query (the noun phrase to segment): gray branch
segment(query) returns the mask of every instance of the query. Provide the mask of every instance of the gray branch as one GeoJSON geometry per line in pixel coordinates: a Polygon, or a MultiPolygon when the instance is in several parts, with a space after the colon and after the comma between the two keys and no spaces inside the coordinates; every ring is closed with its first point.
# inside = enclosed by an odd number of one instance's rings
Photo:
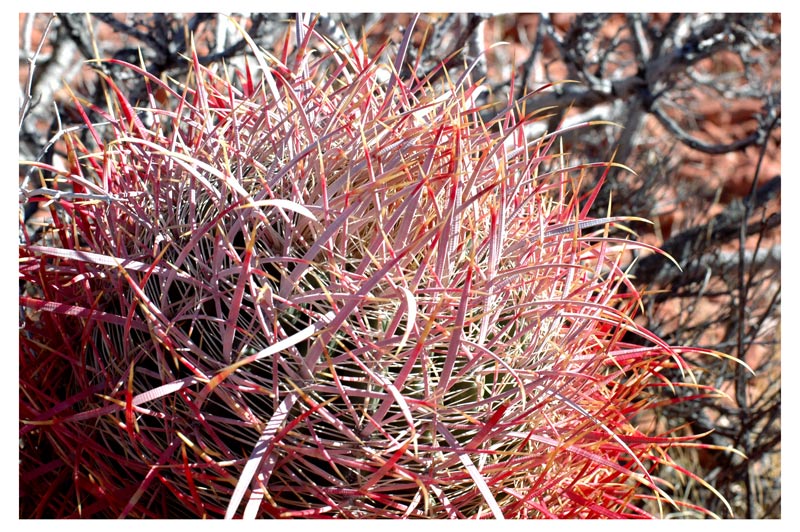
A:
{"type": "MultiPolygon", "coordinates": [[[[692,227],[683,231],[667,240],[660,248],[682,265],[687,265],[705,255],[712,249],[719,248],[722,243],[729,242],[737,238],[744,218],[748,210],[741,200],[730,203],[723,212],[711,219],[708,223],[692,227]]],[[[638,284],[664,286],[673,280],[682,276],[671,261],[659,254],[651,254],[633,265],[632,272],[638,284]]],[[[781,178],[778,174],[757,189],[752,209],[763,205],[780,194],[781,178]]],[[[747,235],[779,227],[781,219],[780,213],[776,213],[765,220],[750,223],[747,227],[747,235]]]]}

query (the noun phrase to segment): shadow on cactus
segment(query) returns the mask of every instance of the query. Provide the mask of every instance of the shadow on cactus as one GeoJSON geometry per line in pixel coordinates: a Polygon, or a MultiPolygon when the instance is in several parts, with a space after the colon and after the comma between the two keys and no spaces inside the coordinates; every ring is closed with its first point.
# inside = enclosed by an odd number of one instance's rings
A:
{"type": "Polygon", "coordinates": [[[667,387],[694,386],[691,398],[715,396],[717,392],[693,385],[683,349],[668,346],[633,322],[639,294],[621,266],[625,252],[637,246],[621,218],[589,219],[586,215],[602,184],[589,176],[626,170],[616,163],[579,163],[559,150],[558,133],[526,140],[522,125],[538,116],[519,105],[483,122],[468,73],[434,88],[424,79],[400,79],[412,28],[389,63],[364,55],[359,47],[329,48],[310,28],[298,35],[294,53],[278,58],[259,51],[232,76],[194,60],[185,84],[154,78],[133,64],[126,67],[147,80],[149,102],[130,103],[110,79],[105,110],[74,100],[86,119],[87,141],[72,136],[67,170],[29,162],[57,175],[63,194],[32,199],[49,202],[54,222],[37,241],[28,236],[20,246],[21,306],[25,315],[20,334],[20,515],[26,517],[308,517],[549,518],[657,517],[673,511],[705,512],[688,501],[674,500],[657,471],[671,464],[668,448],[701,443],[637,426],[667,387]],[[671,384],[664,372],[679,368],[687,382],[671,384]],[[638,335],[650,348],[622,341],[638,335]],[[309,54],[311,40],[325,53],[309,54]]]}

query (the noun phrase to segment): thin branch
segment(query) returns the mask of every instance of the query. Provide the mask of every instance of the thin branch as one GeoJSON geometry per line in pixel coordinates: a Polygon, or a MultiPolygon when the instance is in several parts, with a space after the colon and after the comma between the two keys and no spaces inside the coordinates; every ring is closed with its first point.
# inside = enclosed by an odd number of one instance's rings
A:
{"type": "Polygon", "coordinates": [[[21,131],[24,120],[31,107],[33,79],[36,66],[36,62],[40,54],[50,29],[56,17],[52,14],[42,35],[39,44],[35,53],[27,59],[29,67],[25,91],[19,112],[19,131],[21,131]]]}
{"type": "Polygon", "coordinates": [[[457,41],[447,59],[442,67],[432,73],[428,82],[433,83],[456,65],[462,53],[466,50],[466,46],[470,38],[487,19],[487,15],[478,13],[471,13],[468,18],[466,26],[462,31],[457,41]]]}
{"type": "Polygon", "coordinates": [[[148,46],[158,53],[168,55],[168,50],[166,44],[154,38],[150,32],[144,32],[136,28],[116,19],[112,13],[92,13],[93,16],[110,26],[116,31],[135,38],[148,46]]]}
{"type": "MultiPolygon", "coordinates": [[[[560,129],[568,129],[583,123],[594,121],[609,120],[620,110],[619,102],[615,102],[594,106],[579,114],[565,118],[557,127],[560,129]]],[[[535,121],[524,124],[523,127],[526,139],[530,141],[541,137],[552,130],[549,123],[545,121],[535,121]]]]}
{"type": "MultiPolygon", "coordinates": [[[[712,245],[716,247],[737,237],[740,225],[746,218],[746,209],[741,201],[731,202],[724,211],[713,218],[706,224],[694,226],[670,238],[660,247],[680,264],[684,264],[696,257],[700,256],[712,245]]],[[[670,261],[660,255],[653,254],[646,257],[633,265],[633,272],[638,282],[645,284],[665,284],[669,279],[664,277],[670,268],[670,261]]],[[[754,198],[754,205],[762,205],[776,196],[780,191],[781,176],[777,175],[759,187],[754,198]]],[[[747,225],[747,234],[754,234],[760,231],[774,228],[780,225],[781,218],[779,212],[773,214],[762,222],[751,223],[747,225]]]]}
{"type": "MultiPolygon", "coordinates": [[[[34,24],[36,17],[36,13],[26,13],[24,17],[22,36],[23,45],[21,52],[24,53],[25,58],[31,57],[32,47],[32,35],[34,24]]],[[[46,35],[46,30],[42,36],[46,35]]],[[[39,49],[41,49],[40,45],[39,49]]]]}
{"type": "Polygon", "coordinates": [[[707,154],[718,155],[741,150],[752,145],[759,143],[763,138],[763,132],[759,129],[749,135],[744,139],[740,139],[728,144],[714,144],[703,141],[694,137],[687,132],[674,120],[665,113],[660,104],[654,104],[649,110],[667,130],[681,142],[690,148],[707,154]]]}
{"type": "Polygon", "coordinates": [[[485,42],[485,26],[489,16],[478,15],[477,19],[477,25],[472,33],[468,37],[465,57],[468,63],[475,62],[475,66],[473,71],[475,79],[482,79],[486,77],[487,73],[487,61],[485,51],[486,47],[485,42]]]}
{"type": "Polygon", "coordinates": [[[345,33],[342,29],[340,24],[331,16],[327,13],[319,14],[315,28],[316,31],[326,36],[339,46],[344,47],[349,44],[347,35],[345,33]]]}
{"type": "Polygon", "coordinates": [[[643,24],[642,14],[630,14],[628,18],[634,38],[634,42],[636,46],[638,58],[643,63],[647,63],[652,56],[651,53],[651,48],[646,36],[643,24]]]}
{"type": "Polygon", "coordinates": [[[463,14],[457,13],[451,13],[441,22],[437,22],[434,28],[432,37],[429,45],[424,48],[421,52],[421,60],[423,63],[436,62],[441,62],[432,55],[439,51],[444,43],[445,37],[449,34],[451,29],[463,14]]]}
{"type": "MultiPolygon", "coordinates": [[[[246,47],[246,42],[243,38],[219,52],[211,53],[197,59],[201,65],[208,65],[212,63],[233,57],[246,47]]],[[[256,34],[264,21],[264,17],[255,13],[251,19],[252,24],[249,33],[256,34]]]]}
{"type": "MultiPolygon", "coordinates": [[[[743,362],[750,345],[745,343],[748,308],[748,296],[751,290],[752,276],[746,276],[747,268],[745,262],[745,250],[747,234],[747,220],[753,212],[757,197],[757,185],[761,167],[768,144],[768,136],[778,121],[777,117],[770,123],[763,139],[759,157],[753,177],[749,197],[743,202],[745,211],[739,229],[738,307],[737,332],[737,355],[743,362]]],[[[741,366],[737,365],[734,385],[736,401],[740,409],[739,418],[744,420],[750,417],[750,404],[748,396],[750,376],[741,366]]],[[[752,519],[756,517],[755,475],[752,461],[748,461],[745,471],[746,505],[747,518],[752,519]]],[[[751,443],[749,438],[743,438],[744,447],[743,452],[749,455],[751,451],[751,443]]]]}
{"type": "MultiPolygon", "coordinates": [[[[76,13],[59,13],[58,17],[67,33],[71,41],[77,48],[80,53],[85,59],[90,60],[97,59],[95,52],[95,47],[90,37],[90,33],[87,27],[87,18],[84,14],[76,13]]],[[[109,72],[103,63],[95,63],[95,67],[104,71],[105,74],[109,72]]]]}
{"type": "Polygon", "coordinates": [[[536,35],[529,54],[521,67],[521,81],[516,98],[520,100],[529,90],[530,85],[529,81],[535,65],[539,59],[539,55],[541,50],[544,36],[543,23],[542,18],[540,15],[537,22],[536,35]]]}

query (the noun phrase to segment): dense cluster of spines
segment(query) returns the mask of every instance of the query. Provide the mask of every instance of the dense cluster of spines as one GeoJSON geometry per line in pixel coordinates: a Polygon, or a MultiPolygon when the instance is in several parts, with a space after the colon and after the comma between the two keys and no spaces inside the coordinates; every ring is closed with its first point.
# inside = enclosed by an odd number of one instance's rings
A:
{"type": "Polygon", "coordinates": [[[671,464],[666,449],[683,440],[640,433],[634,420],[652,406],[650,388],[665,383],[664,368],[686,368],[680,354],[634,323],[638,293],[620,266],[624,252],[636,245],[616,229],[625,219],[588,220],[587,213],[601,183],[584,183],[619,166],[611,163],[583,163],[558,152],[555,133],[531,142],[523,134],[524,110],[512,108],[485,124],[472,96],[478,86],[464,79],[434,88],[421,80],[401,81],[395,65],[380,65],[354,47],[308,56],[309,30],[292,58],[257,55],[259,70],[246,65],[233,82],[221,70],[194,63],[184,86],[156,79],[132,64],[128,67],[146,79],[150,101],[132,105],[109,79],[109,110],[85,106],[109,124],[102,129],[87,118],[88,141],[71,138],[70,168],[63,170],[36,163],[78,191],[104,198],[54,202],[47,244],[27,240],[20,245],[21,304],[28,315],[20,334],[21,514],[28,516],[217,517],[243,515],[283,517],[647,517],[646,500],[675,504],[655,476],[659,467],[671,464]],[[652,348],[621,342],[626,332],[650,341],[652,348]],[[23,486],[43,483],[59,488],[33,492],[23,486]]]}

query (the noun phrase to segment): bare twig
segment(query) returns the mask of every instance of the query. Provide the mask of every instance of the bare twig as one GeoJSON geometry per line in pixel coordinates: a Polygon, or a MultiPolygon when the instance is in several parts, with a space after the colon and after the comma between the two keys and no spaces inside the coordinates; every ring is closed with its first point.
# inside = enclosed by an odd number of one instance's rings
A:
{"type": "Polygon", "coordinates": [[[25,13],[22,34],[22,48],[20,58],[28,59],[32,54],[32,35],[36,14],[37,13],[25,13]]]}
{"type": "MultiPolygon", "coordinates": [[[[761,167],[768,143],[768,136],[779,120],[777,116],[769,124],[765,132],[757,165],[753,176],[750,195],[744,202],[744,214],[739,226],[739,254],[738,285],[737,354],[743,362],[749,347],[744,340],[747,333],[748,295],[751,289],[752,275],[748,276],[745,261],[746,240],[748,232],[747,221],[753,212],[757,198],[757,185],[761,167]]],[[[748,385],[750,377],[744,368],[737,365],[735,383],[735,397],[740,410],[739,415],[743,422],[750,417],[751,412],[748,397],[748,385]]],[[[755,510],[755,478],[752,462],[748,461],[745,470],[746,508],[747,518],[752,519],[756,517],[755,510]]],[[[751,443],[748,438],[744,438],[744,445],[743,452],[749,455],[751,451],[751,443]]]]}
{"type": "MultiPolygon", "coordinates": [[[[203,65],[207,65],[233,57],[246,48],[246,43],[245,39],[241,38],[239,40],[218,52],[208,54],[198,58],[198,61],[203,65]]],[[[250,32],[256,34],[261,28],[261,26],[265,19],[261,14],[254,14],[251,18],[251,25],[250,32]]]]}
{"type": "MultiPolygon", "coordinates": [[[[670,238],[660,247],[682,265],[700,256],[711,246],[716,247],[737,237],[741,224],[745,223],[747,234],[754,234],[765,229],[773,228],[780,225],[780,213],[776,213],[762,222],[748,223],[747,211],[742,202],[733,202],[725,210],[705,224],[692,227],[670,238]]],[[[667,274],[671,264],[666,258],[654,254],[646,257],[633,265],[633,273],[640,283],[665,285],[671,277],[667,274]]],[[[758,188],[753,200],[753,206],[762,205],[776,196],[780,190],[780,176],[776,176],[758,188]]]]}
{"type": "Polygon", "coordinates": [[[47,38],[47,35],[56,17],[51,16],[43,33],[36,51],[33,55],[28,58],[28,63],[29,67],[25,91],[19,112],[19,130],[21,130],[24,120],[31,107],[33,79],[36,66],[36,62],[41,52],[43,46],[47,38]]]}
{"type": "Polygon", "coordinates": [[[714,155],[718,155],[740,150],[752,145],[763,142],[764,133],[760,128],[746,137],[727,144],[714,144],[703,141],[691,135],[687,132],[674,120],[667,115],[663,110],[660,105],[657,104],[651,107],[650,111],[669,132],[685,145],[695,150],[714,155]]]}
{"type": "Polygon", "coordinates": [[[521,81],[518,91],[516,95],[516,99],[521,99],[524,95],[528,93],[530,85],[530,78],[535,66],[540,59],[540,53],[544,37],[543,21],[541,15],[537,22],[536,35],[527,59],[523,63],[521,68],[522,74],[521,81]]]}
{"type": "Polygon", "coordinates": [[[168,55],[168,44],[156,39],[151,32],[144,32],[130,25],[120,21],[111,13],[93,13],[93,16],[108,25],[116,31],[135,38],[158,53],[168,55]]]}
{"type": "Polygon", "coordinates": [[[485,22],[488,17],[486,14],[476,13],[471,13],[467,19],[466,25],[463,29],[451,51],[441,68],[432,73],[429,80],[430,83],[434,83],[448,71],[455,67],[459,60],[459,58],[463,52],[467,51],[467,44],[472,37],[485,22]]]}
{"type": "Polygon", "coordinates": [[[488,16],[477,15],[477,24],[473,32],[468,36],[466,50],[465,58],[468,63],[476,62],[473,71],[474,79],[482,79],[486,77],[487,71],[487,65],[485,51],[486,47],[485,38],[485,27],[488,16]]]}

